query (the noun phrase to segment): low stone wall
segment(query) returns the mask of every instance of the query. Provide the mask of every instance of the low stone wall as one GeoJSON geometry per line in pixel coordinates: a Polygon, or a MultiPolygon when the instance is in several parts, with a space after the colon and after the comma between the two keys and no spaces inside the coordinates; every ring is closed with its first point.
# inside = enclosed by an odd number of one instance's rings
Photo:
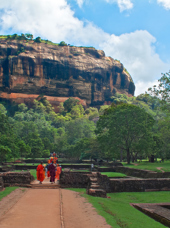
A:
{"type": "Polygon", "coordinates": [[[36,169],[37,167],[37,165],[16,165],[14,166],[15,170],[25,170],[36,169]]]}
{"type": "Polygon", "coordinates": [[[101,168],[99,167],[97,168],[98,172],[116,172],[115,168],[111,167],[105,168],[101,168]]]}
{"type": "MultiPolygon", "coordinates": [[[[83,164],[79,164],[81,165],[61,165],[63,169],[64,168],[77,169],[89,169],[89,171],[91,166],[89,165],[83,164]]],[[[36,169],[37,167],[37,165],[15,165],[14,168],[15,166],[15,170],[23,170],[36,169]]]]}
{"type": "Polygon", "coordinates": [[[110,182],[110,191],[108,188],[107,192],[136,192],[155,191],[166,191],[166,190],[170,191],[170,179],[168,178],[163,178],[153,179],[155,178],[147,179],[132,179],[128,178],[130,179],[111,179],[110,182]]]}
{"type": "Polygon", "coordinates": [[[1,192],[4,188],[4,184],[3,179],[4,178],[0,177],[0,190],[1,192]]]}
{"type": "Polygon", "coordinates": [[[0,172],[6,172],[14,170],[15,167],[13,166],[7,167],[9,166],[3,166],[1,167],[0,168],[0,172]]]}
{"type": "Polygon", "coordinates": [[[103,189],[107,192],[111,192],[111,183],[109,178],[107,178],[109,177],[105,175],[101,175],[99,172],[97,175],[98,183],[102,188],[103,189]]]}
{"type": "Polygon", "coordinates": [[[4,187],[15,186],[26,186],[30,184],[34,179],[34,177],[28,172],[9,172],[1,174],[0,173],[0,178],[2,178],[4,183],[4,187]]]}
{"type": "Polygon", "coordinates": [[[115,171],[118,172],[123,173],[129,176],[137,177],[142,178],[170,178],[170,172],[163,172],[165,173],[150,171],[148,170],[144,170],[131,168],[120,166],[116,167],[114,167],[115,171]]]}
{"type": "Polygon", "coordinates": [[[77,188],[86,188],[88,185],[89,179],[88,174],[77,173],[73,172],[74,173],[70,172],[62,172],[60,179],[60,186],[64,188],[70,188],[68,187],[77,188]]]}

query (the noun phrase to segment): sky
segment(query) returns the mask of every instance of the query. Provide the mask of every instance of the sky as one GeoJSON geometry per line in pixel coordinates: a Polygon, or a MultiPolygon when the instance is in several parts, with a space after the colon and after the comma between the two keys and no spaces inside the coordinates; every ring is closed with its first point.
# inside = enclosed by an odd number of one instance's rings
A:
{"type": "Polygon", "coordinates": [[[131,75],[136,87],[135,96],[145,92],[150,87],[158,83],[158,79],[160,78],[162,73],[169,72],[170,68],[170,0],[23,0],[0,0],[0,34],[12,34],[31,33],[35,37],[40,36],[41,38],[50,40],[57,43],[64,41],[69,44],[79,46],[92,46],[105,52],[106,56],[110,56],[114,59],[120,60],[131,75]]]}

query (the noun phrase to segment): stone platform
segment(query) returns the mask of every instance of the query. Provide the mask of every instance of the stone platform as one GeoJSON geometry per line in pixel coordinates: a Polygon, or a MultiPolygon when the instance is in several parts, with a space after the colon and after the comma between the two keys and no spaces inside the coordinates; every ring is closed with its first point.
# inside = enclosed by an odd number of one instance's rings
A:
{"type": "Polygon", "coordinates": [[[150,204],[144,203],[139,204],[141,203],[137,204],[131,204],[131,206],[135,207],[135,208],[144,213],[150,217],[154,219],[159,222],[168,227],[170,227],[170,203],[160,203],[158,204],[154,203],[150,204]]]}
{"type": "Polygon", "coordinates": [[[59,181],[55,181],[55,183],[51,183],[50,180],[51,179],[46,177],[42,183],[41,185],[38,180],[34,180],[32,183],[31,181],[30,188],[37,189],[56,189],[60,188],[60,186],[58,182],[59,181]]]}

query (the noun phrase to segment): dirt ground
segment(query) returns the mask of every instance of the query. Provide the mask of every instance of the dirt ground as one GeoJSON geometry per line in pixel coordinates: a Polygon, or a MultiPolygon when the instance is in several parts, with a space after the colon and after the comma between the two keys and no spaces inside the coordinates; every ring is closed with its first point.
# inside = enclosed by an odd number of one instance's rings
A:
{"type": "Polygon", "coordinates": [[[10,194],[3,198],[2,199],[0,202],[0,218],[12,208],[18,201],[23,195],[25,192],[26,194],[27,189],[24,189],[20,188],[18,189],[17,189],[10,193],[10,194]]]}
{"type": "Polygon", "coordinates": [[[31,227],[38,228],[54,227],[67,228],[112,228],[106,222],[104,218],[98,215],[97,213],[90,203],[87,202],[85,198],[78,193],[73,191],[62,189],[26,189],[24,192],[23,189],[17,189],[8,196],[3,198],[0,202],[0,228],[33,228],[31,227]]]}

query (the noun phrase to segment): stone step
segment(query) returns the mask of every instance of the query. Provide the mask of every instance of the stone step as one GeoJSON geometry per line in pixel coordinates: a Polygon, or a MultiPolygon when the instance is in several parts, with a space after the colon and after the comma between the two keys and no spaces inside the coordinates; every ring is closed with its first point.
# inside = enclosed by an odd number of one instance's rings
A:
{"type": "Polygon", "coordinates": [[[33,184],[32,183],[31,188],[36,189],[56,189],[60,188],[60,185],[56,184],[33,184]]]}
{"type": "Polygon", "coordinates": [[[107,197],[106,192],[105,190],[101,189],[95,189],[91,188],[88,190],[88,194],[92,196],[94,196],[106,198],[107,197]]]}
{"type": "Polygon", "coordinates": [[[97,177],[97,172],[92,172],[90,176],[93,177],[97,177]]]}
{"type": "Polygon", "coordinates": [[[90,188],[95,189],[100,189],[100,185],[96,184],[92,184],[91,183],[90,188]]]}
{"type": "Polygon", "coordinates": [[[95,177],[90,177],[90,181],[93,182],[97,182],[99,180],[95,177]]]}

